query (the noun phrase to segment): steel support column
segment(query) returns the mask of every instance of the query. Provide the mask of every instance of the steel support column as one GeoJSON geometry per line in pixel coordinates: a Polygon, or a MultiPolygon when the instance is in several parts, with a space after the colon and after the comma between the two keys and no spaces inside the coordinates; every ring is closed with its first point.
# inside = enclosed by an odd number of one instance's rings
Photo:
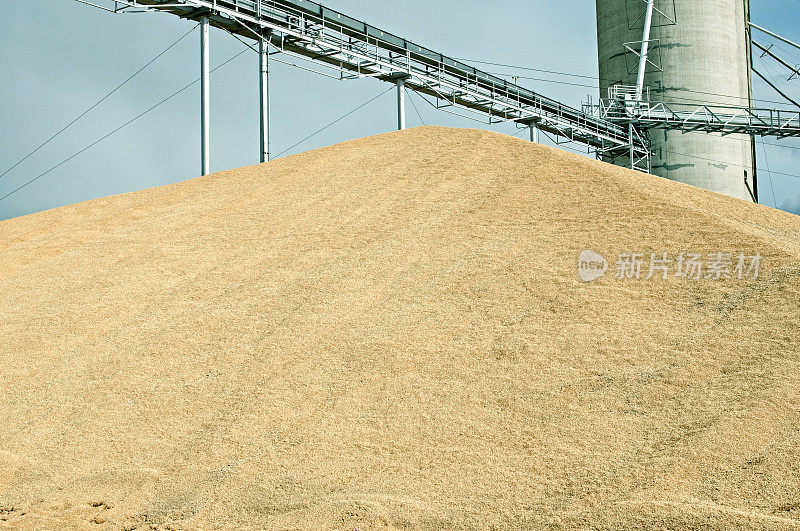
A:
{"type": "Polygon", "coordinates": [[[206,175],[210,173],[210,63],[209,40],[209,20],[206,16],[201,19],[201,163],[202,175],[206,175]]]}
{"type": "Polygon", "coordinates": [[[397,87],[398,109],[398,130],[402,131],[406,129],[406,113],[405,90],[405,79],[402,78],[397,80],[397,87]]]}
{"type": "Polygon", "coordinates": [[[260,98],[260,162],[263,163],[269,161],[271,156],[270,151],[270,107],[269,84],[269,61],[268,44],[263,38],[259,42],[260,70],[260,88],[259,92],[260,98]]]}
{"type": "Polygon", "coordinates": [[[650,39],[654,6],[654,0],[647,0],[647,8],[644,25],[642,46],[641,51],[636,89],[636,101],[641,101],[642,97],[648,58],[650,39]]]}
{"type": "Polygon", "coordinates": [[[539,143],[539,130],[534,123],[529,124],[530,134],[530,141],[534,143],[539,143]]]}
{"type": "Polygon", "coordinates": [[[634,137],[634,127],[632,123],[628,125],[629,131],[629,135],[630,139],[629,146],[630,168],[635,170],[636,168],[635,150],[634,137]]]}

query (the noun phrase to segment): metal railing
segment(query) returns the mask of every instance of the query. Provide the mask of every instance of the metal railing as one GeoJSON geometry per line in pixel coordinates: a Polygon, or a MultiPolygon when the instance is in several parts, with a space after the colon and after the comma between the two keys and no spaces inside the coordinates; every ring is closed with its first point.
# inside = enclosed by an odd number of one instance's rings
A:
{"type": "Polygon", "coordinates": [[[601,100],[595,116],[619,123],[634,123],[644,130],[653,129],[663,129],[678,130],[686,132],[699,131],[710,133],[735,134],[782,137],[800,137],[800,110],[791,110],[748,108],[731,106],[676,103],[669,103],[661,101],[650,101],[649,96],[638,102],[630,96],[635,87],[616,85],[609,88],[609,97],[601,100]]]}

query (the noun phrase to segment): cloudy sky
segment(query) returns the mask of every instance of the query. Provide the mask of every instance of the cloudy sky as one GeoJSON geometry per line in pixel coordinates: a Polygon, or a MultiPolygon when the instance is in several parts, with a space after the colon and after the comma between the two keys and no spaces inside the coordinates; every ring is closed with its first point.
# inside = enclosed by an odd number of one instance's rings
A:
{"type": "MultiPolygon", "coordinates": [[[[75,157],[0,202],[0,220],[93,198],[166,184],[197,176],[199,172],[199,89],[196,85],[102,141],[94,143],[199,76],[199,33],[195,30],[114,95],[13,170],[6,171],[196,25],[166,14],[110,14],[71,0],[0,0],[5,12],[0,21],[0,62],[3,66],[2,105],[0,109],[0,175],[0,198],[74,155],[75,157]]],[[[326,0],[325,4],[455,57],[591,76],[597,76],[594,4],[592,0],[507,0],[503,3],[480,0],[406,0],[398,3],[368,0],[326,0]]],[[[213,170],[258,163],[257,56],[227,34],[212,29],[212,67],[236,57],[215,73],[212,80],[213,170]]],[[[272,66],[273,150],[277,154],[386,89],[378,80],[338,81],[276,63],[272,66]]],[[[800,179],[768,172],[800,174],[800,140],[781,141],[788,147],[759,146],[762,203],[800,212],[800,179]]],[[[389,93],[333,127],[286,153],[290,154],[348,139],[392,130],[396,125],[394,94],[389,93]]],[[[591,79],[486,66],[487,70],[537,77],[521,84],[577,107],[588,95],[599,96],[591,79]]],[[[800,42],[800,3],[796,0],[752,0],[754,21],[800,42]]],[[[475,127],[479,124],[436,111],[414,95],[409,110],[409,125],[429,124],[475,127]]],[[[781,87],[800,100],[800,80],[781,79],[781,87]]],[[[757,96],[777,101],[778,96],[759,83],[757,96]]],[[[791,61],[800,63],[800,50],[780,47],[791,61]]],[[[512,124],[491,127],[510,134],[519,134],[512,124]]]]}

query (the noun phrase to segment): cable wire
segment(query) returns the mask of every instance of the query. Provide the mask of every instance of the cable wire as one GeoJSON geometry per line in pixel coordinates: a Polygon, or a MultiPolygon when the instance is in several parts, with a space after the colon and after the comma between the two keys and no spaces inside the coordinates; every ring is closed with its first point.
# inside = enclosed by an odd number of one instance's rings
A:
{"type": "Polygon", "coordinates": [[[778,48],[781,52],[788,56],[792,57],[792,59],[796,61],[800,61],[800,56],[793,49],[786,46],[781,43],[778,43],[773,46],[778,48]]]}
{"type": "Polygon", "coordinates": [[[9,168],[0,175],[0,179],[20,165],[84,117],[108,99],[155,62],[178,44],[196,29],[196,25],[157,55],[138,70],[86,110],[70,122],[9,168]]]}
{"type": "MultiPolygon", "coordinates": [[[[713,163],[729,165],[744,168],[748,168],[749,166],[723,161],[716,159],[683,153],[670,150],[665,150],[665,152],[686,157],[691,158],[708,161],[713,163]]],[[[800,174],[794,174],[774,171],[770,171],[769,174],[779,175],[794,178],[800,179],[800,174]]]]}
{"type": "MultiPolygon", "coordinates": [[[[788,149],[800,150],[800,146],[795,146],[777,143],[765,142],[762,136],[760,140],[764,145],[788,149]]],[[[741,138],[736,138],[733,134],[726,137],[727,140],[731,140],[749,143],[753,142],[749,138],[745,139],[741,138]]],[[[797,139],[797,137],[789,137],[792,138],[797,139]]],[[[712,134],[710,133],[701,133],[704,134],[712,134]]],[[[693,133],[702,134],[697,132],[693,133]]],[[[692,133],[685,133],[688,134],[694,134],[692,133]]]]}
{"type": "MultiPolygon", "coordinates": [[[[85,147],[27,182],[8,193],[0,197],[0,201],[6,200],[5,199],[62,166],[121,130],[154,110],[175,97],[184,92],[199,82],[201,79],[200,77],[188,84],[123,124],[85,147]]],[[[243,54],[247,50],[243,50],[211,70],[212,73],[226,65],[243,54]]]]}
{"type": "Polygon", "coordinates": [[[790,83],[797,86],[797,77],[793,78],[785,79],[776,66],[768,62],[764,62],[764,64],[770,72],[776,82],[785,83],[790,83]]]}
{"type": "MultiPolygon", "coordinates": [[[[458,60],[509,68],[516,70],[524,70],[579,78],[599,81],[614,82],[618,81],[593,76],[542,69],[485,61],[463,58],[453,58],[458,60]]],[[[597,85],[592,85],[537,78],[527,77],[504,73],[502,74],[496,73],[493,75],[500,75],[508,77],[517,77],[521,79],[528,79],[538,81],[548,82],[597,89],[597,85]]],[[[681,90],[685,92],[743,100],[750,100],[746,97],[685,89],[681,90]]],[[[785,103],[779,101],[760,99],[756,100],[768,103],[785,103]]],[[[491,74],[493,72],[486,72],[491,74]]]]}
{"type": "Polygon", "coordinates": [[[390,91],[394,89],[394,87],[389,87],[389,88],[345,114],[303,139],[283,151],[275,157],[278,158],[324,131],[365,107],[390,91]]]}
{"type": "Polygon", "coordinates": [[[770,170],[767,154],[766,147],[764,146],[762,140],[762,150],[764,154],[764,158],[768,176],[769,174],[771,190],[775,207],[778,208],[776,196],[774,189],[774,184],[772,174],[770,170]]]}
{"type": "Polygon", "coordinates": [[[413,96],[413,95],[417,93],[413,91],[412,90],[409,96],[409,100],[414,108],[423,126],[427,125],[426,124],[424,120],[421,115],[421,114],[414,101],[413,96]]]}
{"type": "Polygon", "coordinates": [[[783,97],[790,102],[796,106],[800,108],[800,103],[797,102],[781,90],[781,89],[758,70],[754,67],[751,67],[751,70],[774,90],[783,97]]]}

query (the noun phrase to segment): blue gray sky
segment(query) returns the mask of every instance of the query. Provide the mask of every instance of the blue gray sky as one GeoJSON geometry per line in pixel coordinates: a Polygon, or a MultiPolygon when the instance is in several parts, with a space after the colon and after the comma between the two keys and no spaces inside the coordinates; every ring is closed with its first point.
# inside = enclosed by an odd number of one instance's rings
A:
{"type": "MultiPolygon", "coordinates": [[[[112,14],[69,0],[1,0],[5,12],[0,19],[0,63],[3,67],[2,102],[0,109],[0,174],[109,92],[195,25],[167,14],[112,14]]],[[[327,0],[327,5],[452,56],[592,76],[597,75],[595,14],[593,0],[510,0],[500,3],[477,0],[405,0],[399,3],[368,0],[327,0]]],[[[0,220],[103,196],[158,186],[196,177],[199,172],[199,85],[194,86],[149,114],[97,144],[0,203],[0,220]]],[[[199,76],[199,34],[196,30],[121,90],[40,151],[0,179],[0,197],[70,157],[199,76]]],[[[273,150],[277,154],[389,87],[376,80],[338,81],[280,64],[274,64],[271,81],[273,150]]],[[[258,163],[257,56],[249,50],[216,72],[212,80],[212,168],[218,170],[258,163]]],[[[787,147],[759,146],[762,203],[800,213],[800,179],[768,172],[800,174],[800,140],[781,140],[787,147]]],[[[345,140],[393,130],[396,126],[395,96],[390,92],[355,114],[286,153],[291,154],[345,140]]],[[[590,79],[485,66],[489,71],[538,77],[521,84],[575,106],[599,93],[590,79]]],[[[796,0],[752,0],[754,21],[800,42],[800,3],[796,0]]],[[[489,127],[435,110],[413,95],[418,112],[409,104],[409,124],[484,127],[511,134],[519,133],[511,123],[489,127]]],[[[244,46],[222,31],[212,30],[212,68],[240,52],[244,46]]],[[[776,77],[783,89],[800,100],[800,81],[776,77]]],[[[800,63],[800,50],[782,46],[777,49],[793,62],[800,63]]],[[[757,97],[780,100],[765,84],[756,84],[757,97]]]]}

